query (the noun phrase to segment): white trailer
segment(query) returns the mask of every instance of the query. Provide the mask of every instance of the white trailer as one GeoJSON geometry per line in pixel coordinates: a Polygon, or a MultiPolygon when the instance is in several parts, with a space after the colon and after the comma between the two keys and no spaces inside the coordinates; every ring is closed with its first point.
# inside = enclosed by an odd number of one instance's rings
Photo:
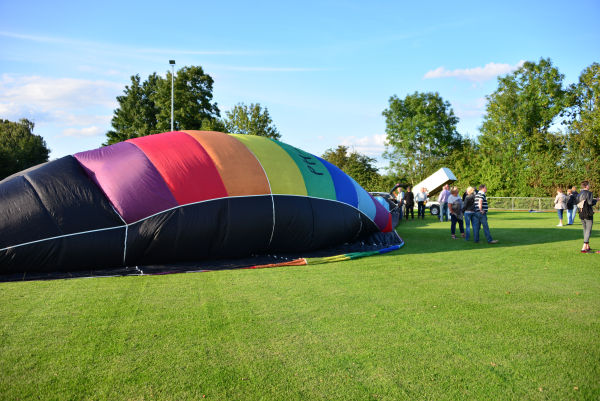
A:
{"type": "MultiPolygon", "coordinates": [[[[456,181],[456,178],[450,169],[443,167],[422,181],[414,185],[412,191],[415,197],[417,193],[421,192],[421,188],[425,187],[430,198],[438,195],[446,184],[450,184],[456,181]]],[[[432,215],[438,216],[441,208],[439,202],[430,199],[426,204],[426,208],[429,208],[432,215]]]]}

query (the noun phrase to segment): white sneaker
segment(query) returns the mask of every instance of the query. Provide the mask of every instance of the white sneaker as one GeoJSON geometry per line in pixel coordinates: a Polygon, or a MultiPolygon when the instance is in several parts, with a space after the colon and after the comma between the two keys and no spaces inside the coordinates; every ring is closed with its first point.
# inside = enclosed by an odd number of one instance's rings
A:
{"type": "Polygon", "coordinates": [[[557,227],[562,227],[563,225],[562,224],[558,224],[557,227]]]}

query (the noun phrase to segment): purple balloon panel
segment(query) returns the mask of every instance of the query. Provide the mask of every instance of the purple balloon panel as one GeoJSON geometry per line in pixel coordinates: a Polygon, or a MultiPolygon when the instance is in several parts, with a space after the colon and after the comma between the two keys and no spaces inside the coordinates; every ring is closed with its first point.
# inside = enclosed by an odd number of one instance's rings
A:
{"type": "Polygon", "coordinates": [[[115,209],[127,223],[131,223],[167,209],[179,206],[160,174],[142,151],[132,143],[122,142],[113,145],[89,151],[78,153],[74,155],[89,176],[103,191],[115,209]]]}
{"type": "Polygon", "coordinates": [[[375,218],[373,219],[375,223],[379,228],[380,230],[384,231],[387,225],[389,216],[389,212],[385,209],[385,207],[376,200],[369,193],[369,196],[372,200],[375,206],[376,212],[375,218]]]}

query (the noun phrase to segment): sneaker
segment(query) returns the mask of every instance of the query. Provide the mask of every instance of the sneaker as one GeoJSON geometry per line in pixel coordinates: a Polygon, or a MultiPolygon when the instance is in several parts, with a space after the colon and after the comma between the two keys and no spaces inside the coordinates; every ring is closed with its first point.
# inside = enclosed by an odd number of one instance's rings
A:
{"type": "Polygon", "coordinates": [[[489,241],[488,244],[494,244],[498,243],[498,240],[491,240],[493,241],[489,241]]]}
{"type": "Polygon", "coordinates": [[[557,227],[562,227],[563,225],[562,224],[558,224],[557,227]]]}

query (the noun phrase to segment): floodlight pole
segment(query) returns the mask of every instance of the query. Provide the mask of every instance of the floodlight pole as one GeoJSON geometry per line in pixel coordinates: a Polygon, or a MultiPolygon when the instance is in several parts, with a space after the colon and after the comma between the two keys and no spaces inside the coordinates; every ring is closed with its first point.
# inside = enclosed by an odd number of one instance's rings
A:
{"type": "Polygon", "coordinates": [[[172,72],[171,93],[171,131],[174,131],[174,80],[174,72],[175,60],[169,60],[169,63],[172,67],[172,72]]]}

